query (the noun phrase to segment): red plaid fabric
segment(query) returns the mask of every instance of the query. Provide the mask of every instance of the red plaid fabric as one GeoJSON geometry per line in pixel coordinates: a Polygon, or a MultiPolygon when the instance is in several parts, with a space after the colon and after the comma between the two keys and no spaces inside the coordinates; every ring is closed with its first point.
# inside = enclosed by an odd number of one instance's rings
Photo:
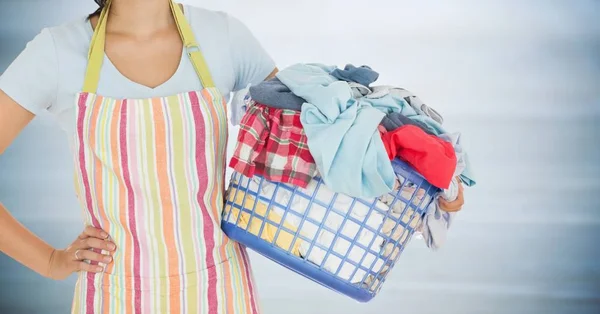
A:
{"type": "Polygon", "coordinates": [[[315,162],[308,148],[307,139],[300,120],[300,112],[292,110],[272,108],[265,105],[256,103],[248,108],[247,112],[241,121],[237,145],[229,167],[251,179],[255,174],[262,176],[268,180],[276,182],[288,183],[305,188],[317,172],[315,162]]]}

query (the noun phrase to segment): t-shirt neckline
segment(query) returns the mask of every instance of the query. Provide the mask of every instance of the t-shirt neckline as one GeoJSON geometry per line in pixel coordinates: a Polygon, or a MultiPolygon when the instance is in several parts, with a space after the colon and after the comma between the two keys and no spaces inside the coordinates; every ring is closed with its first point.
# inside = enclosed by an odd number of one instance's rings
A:
{"type": "MultiPolygon", "coordinates": [[[[184,48],[183,46],[179,64],[176,70],[171,77],[157,86],[151,87],[145,85],[134,81],[125,75],[119,70],[104,52],[103,66],[107,65],[112,70],[129,83],[139,88],[152,92],[156,92],[169,87],[170,83],[176,80],[182,70],[185,60],[187,57],[185,46],[184,48]]],[[[87,16],[84,21],[86,26],[86,32],[89,40],[90,44],[94,33],[94,29],[90,20],[87,16]]],[[[186,4],[185,6],[183,3],[182,7],[184,15],[188,21],[188,24],[190,21],[190,17],[188,13],[189,11],[186,4]]]]}

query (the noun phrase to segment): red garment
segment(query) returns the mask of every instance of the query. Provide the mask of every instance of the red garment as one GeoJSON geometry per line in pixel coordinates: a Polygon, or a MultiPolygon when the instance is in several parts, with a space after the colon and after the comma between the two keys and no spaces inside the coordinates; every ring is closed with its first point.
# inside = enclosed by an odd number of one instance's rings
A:
{"type": "Polygon", "coordinates": [[[300,111],[272,108],[262,104],[256,103],[249,108],[240,123],[240,130],[238,136],[238,142],[233,157],[230,162],[229,166],[247,177],[252,178],[255,174],[263,176],[266,180],[292,184],[305,188],[317,172],[315,162],[308,148],[306,135],[300,120],[300,111]]]}
{"type": "Polygon", "coordinates": [[[440,188],[447,189],[450,185],[452,179],[456,170],[457,160],[453,146],[449,143],[435,136],[426,133],[418,127],[411,125],[405,125],[391,132],[381,134],[383,142],[390,160],[398,157],[405,161],[410,165],[430,183],[435,186],[440,188]]]}

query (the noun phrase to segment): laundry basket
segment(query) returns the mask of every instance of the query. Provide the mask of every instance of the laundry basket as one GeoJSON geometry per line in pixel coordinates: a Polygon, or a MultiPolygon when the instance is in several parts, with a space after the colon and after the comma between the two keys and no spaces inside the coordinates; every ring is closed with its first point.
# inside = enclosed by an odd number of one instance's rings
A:
{"type": "Polygon", "coordinates": [[[223,213],[222,228],[228,237],[272,260],[320,284],[361,302],[368,302],[379,292],[387,276],[424,216],[426,210],[438,190],[402,161],[396,159],[391,162],[398,179],[393,192],[380,198],[364,199],[331,192],[320,178],[314,178],[306,189],[286,184],[271,182],[259,176],[255,176],[251,179],[235,172],[232,176],[223,213]]]}

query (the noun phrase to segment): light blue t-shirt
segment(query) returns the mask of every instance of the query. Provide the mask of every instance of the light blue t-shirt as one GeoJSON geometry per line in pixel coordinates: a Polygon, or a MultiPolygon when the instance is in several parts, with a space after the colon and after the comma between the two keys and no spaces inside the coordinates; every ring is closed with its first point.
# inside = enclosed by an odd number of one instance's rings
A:
{"type": "MultiPolygon", "coordinates": [[[[46,110],[56,117],[61,128],[66,131],[70,140],[75,130],[75,114],[76,94],[82,91],[87,62],[88,50],[93,33],[92,27],[87,17],[61,26],[45,29],[30,42],[25,49],[0,77],[0,89],[23,107],[35,114],[46,110]]],[[[275,68],[274,62],[246,26],[236,19],[224,13],[184,5],[184,11],[203,53],[216,86],[226,98],[232,92],[243,89],[249,84],[257,84],[265,79],[275,68]]],[[[136,83],[123,76],[105,56],[97,93],[106,97],[121,98],[148,98],[166,96],[194,90],[202,90],[201,83],[188,57],[184,54],[178,69],[170,79],[156,88],[150,88],[136,83]]],[[[234,112],[240,108],[230,108],[234,112]]]]}

